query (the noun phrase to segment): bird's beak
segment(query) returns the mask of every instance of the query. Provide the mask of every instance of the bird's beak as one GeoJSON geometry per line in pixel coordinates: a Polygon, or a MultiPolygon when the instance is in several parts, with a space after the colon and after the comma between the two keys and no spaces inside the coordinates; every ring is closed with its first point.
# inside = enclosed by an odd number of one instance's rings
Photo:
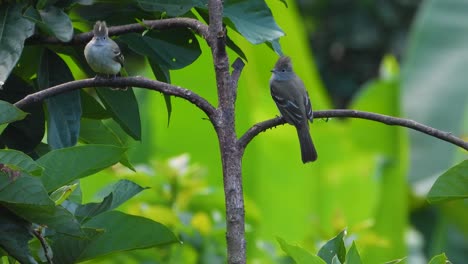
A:
{"type": "Polygon", "coordinates": [[[273,73],[276,71],[273,69],[271,70],[269,71],[273,73]]]}

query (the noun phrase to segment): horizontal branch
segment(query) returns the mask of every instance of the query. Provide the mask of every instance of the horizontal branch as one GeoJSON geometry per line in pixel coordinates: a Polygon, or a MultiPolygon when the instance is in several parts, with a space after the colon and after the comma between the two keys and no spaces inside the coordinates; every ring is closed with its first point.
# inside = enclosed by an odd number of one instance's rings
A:
{"type": "MultiPolygon", "coordinates": [[[[333,110],[314,111],[314,118],[327,118],[340,117],[357,118],[375,121],[389,125],[392,125],[406,127],[443,140],[458,146],[468,151],[468,142],[465,141],[455,136],[449,132],[442,131],[417,122],[409,119],[400,118],[374,113],[355,110],[337,109],[333,110]]],[[[279,125],[286,124],[282,117],[278,117],[273,119],[268,120],[256,124],[249,129],[238,141],[239,146],[244,149],[255,136],[262,132],[279,125]]]]}
{"type": "Polygon", "coordinates": [[[77,89],[93,87],[135,87],[148,89],[160,92],[169,95],[182,98],[192,103],[205,112],[212,122],[214,121],[215,108],[206,100],[202,97],[190,90],[162,82],[141,77],[117,77],[113,79],[107,79],[103,78],[95,79],[94,78],[88,79],[78,80],[54,86],[29,95],[14,104],[19,108],[23,108],[30,104],[42,101],[53,96],[77,89]]]}
{"type": "MultiPolygon", "coordinates": [[[[135,32],[142,32],[149,28],[157,30],[162,30],[174,28],[189,28],[202,37],[207,40],[209,33],[207,25],[195,19],[189,18],[167,18],[169,19],[153,20],[149,20],[143,21],[144,25],[137,23],[109,27],[109,35],[112,36],[135,32]]],[[[75,45],[87,43],[93,36],[93,32],[87,32],[74,35],[72,39],[68,42],[63,42],[53,36],[35,35],[28,39],[27,38],[26,44],[44,44],[75,45]]]]}

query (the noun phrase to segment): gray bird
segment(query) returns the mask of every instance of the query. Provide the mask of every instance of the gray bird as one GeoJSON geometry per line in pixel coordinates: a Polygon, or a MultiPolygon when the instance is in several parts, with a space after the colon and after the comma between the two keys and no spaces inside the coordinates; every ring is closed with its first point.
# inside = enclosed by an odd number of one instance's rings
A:
{"type": "Polygon", "coordinates": [[[123,66],[124,61],[124,57],[121,52],[119,46],[113,40],[108,37],[108,29],[105,21],[97,21],[95,25],[93,30],[94,36],[84,49],[84,53],[86,60],[91,68],[98,74],[103,74],[107,76],[111,75],[114,77],[118,74],[123,66]]]}
{"type": "Polygon", "coordinates": [[[311,137],[309,133],[309,120],[313,122],[313,113],[309,96],[301,79],[294,73],[291,61],[289,57],[283,56],[279,58],[274,67],[270,81],[270,89],[272,97],[276,104],[282,116],[286,122],[292,125],[296,128],[300,144],[301,151],[301,155],[303,163],[311,162],[316,160],[318,156],[311,137]]]}

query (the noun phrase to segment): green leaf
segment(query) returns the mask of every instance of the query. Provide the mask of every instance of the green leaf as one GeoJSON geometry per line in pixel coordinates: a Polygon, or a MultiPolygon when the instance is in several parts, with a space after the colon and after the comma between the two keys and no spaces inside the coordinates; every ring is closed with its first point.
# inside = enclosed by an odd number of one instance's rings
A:
{"type": "Polygon", "coordinates": [[[153,30],[147,33],[145,36],[135,33],[126,34],[119,37],[119,39],[126,43],[130,49],[137,53],[148,57],[163,68],[172,70],[184,68],[192,63],[200,56],[201,52],[198,41],[192,31],[184,28],[176,28],[157,32],[153,30]]]}
{"type": "Polygon", "coordinates": [[[101,229],[99,230],[87,228],[82,228],[86,238],[84,239],[73,237],[67,235],[59,234],[55,235],[51,245],[52,249],[54,253],[54,263],[76,263],[79,258],[81,254],[85,249],[91,242],[91,241],[104,232],[105,231],[101,229]]]}
{"type": "Polygon", "coordinates": [[[98,88],[96,90],[101,100],[105,106],[108,112],[112,114],[113,118],[127,134],[136,140],[141,140],[141,123],[139,110],[137,101],[134,92],[132,88],[125,90],[112,90],[108,88],[98,88]]]}
{"type": "MultiPolygon", "coordinates": [[[[21,109],[29,114],[22,120],[10,123],[0,136],[0,145],[3,144],[12,149],[20,150],[28,154],[32,152],[41,141],[44,136],[45,130],[45,118],[42,103],[33,103],[21,109]]],[[[2,90],[0,88],[0,98],[11,103],[19,101],[29,94],[33,93],[35,91],[33,87],[21,79],[14,75],[10,75],[2,90]]]]}
{"type": "Polygon", "coordinates": [[[31,157],[27,155],[22,152],[14,150],[0,150],[0,163],[8,166],[12,165],[19,168],[24,171],[29,173],[29,174],[37,176],[41,174],[43,170],[31,157]]]}
{"type": "Polygon", "coordinates": [[[115,184],[111,188],[110,193],[104,198],[102,202],[96,203],[90,203],[78,206],[75,212],[75,216],[83,218],[83,220],[93,217],[97,215],[114,209],[146,188],[144,188],[130,181],[126,180],[121,180],[115,184]]]}
{"type": "Polygon", "coordinates": [[[82,118],[81,122],[80,131],[80,140],[88,144],[97,144],[112,145],[120,147],[124,147],[126,145],[122,141],[112,129],[105,125],[101,120],[97,120],[82,118]]]}
{"type": "Polygon", "coordinates": [[[430,261],[428,264],[442,264],[451,263],[448,260],[448,259],[445,254],[446,253],[442,253],[442,254],[434,256],[430,261]]]}
{"type": "MultiPolygon", "coordinates": [[[[80,93],[78,89],[66,93],[57,95],[46,100],[47,109],[49,114],[48,117],[47,140],[52,149],[74,146],[77,142],[79,134],[81,113],[80,93]]],[[[63,83],[69,82],[74,80],[73,76],[66,63],[56,54],[48,49],[44,49],[41,57],[41,61],[38,76],[38,85],[41,90],[63,83]]]]}
{"type": "Polygon", "coordinates": [[[162,13],[163,12],[167,13],[167,15],[173,17],[182,15],[186,13],[193,7],[197,4],[195,3],[201,1],[187,0],[161,0],[157,1],[149,0],[136,0],[141,9],[151,12],[157,11],[162,13]]]}
{"type": "Polygon", "coordinates": [[[110,118],[112,117],[102,105],[92,96],[86,92],[81,89],[80,90],[81,105],[82,111],[82,118],[99,119],[105,119],[110,118]]]}
{"type": "Polygon", "coordinates": [[[3,86],[11,71],[15,66],[21,55],[24,45],[24,41],[34,33],[34,24],[22,16],[22,12],[23,4],[16,3],[18,4],[6,4],[0,5],[0,28],[0,88],[3,86]]]}
{"type": "Polygon", "coordinates": [[[346,264],[362,264],[362,262],[361,258],[357,249],[354,240],[352,244],[352,245],[348,252],[346,256],[346,264]]]}
{"type": "Polygon", "coordinates": [[[292,245],[289,244],[282,239],[280,238],[276,238],[279,243],[283,251],[289,256],[298,264],[325,264],[325,260],[324,262],[320,257],[313,255],[304,249],[300,247],[292,245]]]}
{"type": "Polygon", "coordinates": [[[27,113],[23,112],[22,110],[7,102],[3,101],[0,100],[0,124],[4,124],[11,123],[11,122],[23,119],[27,116],[27,113]]]}
{"type": "MultiPolygon", "coordinates": [[[[435,128],[450,132],[454,135],[462,135],[467,133],[463,128],[464,121],[468,119],[467,103],[468,97],[468,90],[466,86],[468,79],[466,72],[468,65],[466,46],[468,42],[468,35],[465,20],[468,8],[468,1],[462,0],[444,1],[431,0],[422,2],[412,27],[408,42],[401,73],[402,78],[403,104],[406,117],[435,128]]],[[[410,131],[411,154],[410,181],[414,182],[438,173],[453,165],[455,154],[459,149],[444,141],[415,131],[410,131]]]]}
{"type": "Polygon", "coordinates": [[[234,25],[236,30],[250,42],[254,44],[260,44],[268,41],[272,41],[284,36],[284,32],[279,27],[276,23],[269,8],[263,0],[226,0],[224,6],[224,16],[230,19],[234,25]]]}
{"type": "Polygon", "coordinates": [[[30,252],[28,245],[29,241],[32,237],[31,233],[32,229],[31,223],[28,222],[15,215],[0,205],[0,238],[0,248],[4,249],[7,253],[13,257],[21,263],[28,264],[37,264],[30,252]]]}
{"type": "Polygon", "coordinates": [[[48,34],[56,37],[63,42],[67,42],[71,40],[73,36],[73,27],[70,19],[66,13],[62,10],[54,6],[48,6],[41,10],[36,10],[34,7],[30,6],[25,12],[24,16],[36,23],[42,30],[48,34]]]}
{"type": "Polygon", "coordinates": [[[468,198],[468,160],[465,160],[451,168],[441,175],[436,181],[429,192],[427,198],[430,203],[444,202],[457,199],[464,199],[468,198]]]}
{"type": "Polygon", "coordinates": [[[97,172],[118,162],[122,157],[126,150],[127,149],[108,145],[85,145],[55,150],[51,151],[37,160],[36,162],[44,168],[42,179],[45,187],[49,192],[54,190],[77,179],[85,177],[97,172]]]}
{"type": "Polygon", "coordinates": [[[344,263],[346,256],[346,249],[344,243],[343,238],[346,232],[346,230],[344,230],[341,232],[335,237],[330,240],[319,250],[318,255],[320,257],[328,263],[332,263],[333,256],[337,256],[340,262],[344,263]]]}
{"type": "Polygon", "coordinates": [[[39,178],[29,176],[23,172],[18,178],[10,179],[3,172],[0,176],[0,200],[3,205],[19,216],[31,222],[46,226],[58,232],[78,236],[82,235],[80,225],[70,212],[61,207],[57,207],[47,194],[47,192],[39,178]]]}
{"type": "Polygon", "coordinates": [[[40,207],[40,210],[51,212],[54,207],[53,201],[49,198],[48,194],[39,178],[30,176],[25,173],[20,173],[18,177],[10,178],[4,173],[0,173],[0,202],[18,205],[25,207],[40,207]]]}
{"type": "Polygon", "coordinates": [[[117,252],[161,246],[176,242],[179,242],[172,232],[166,227],[161,224],[142,217],[129,215],[116,211],[109,211],[93,218],[84,225],[89,230],[95,229],[104,231],[102,234],[95,236],[88,240],[78,240],[63,236],[55,243],[52,246],[54,252],[68,252],[65,254],[60,254],[55,256],[58,263],[71,263],[84,261],[117,252]]]}
{"type": "MultiPolygon", "coordinates": [[[[153,73],[157,80],[168,83],[171,83],[170,78],[170,73],[168,69],[163,67],[162,67],[156,63],[154,59],[149,58],[149,63],[153,72],[153,73]]],[[[171,96],[164,94],[165,104],[166,102],[166,107],[168,115],[168,126],[169,126],[172,110],[171,96]]]]}
{"type": "Polygon", "coordinates": [[[27,220],[34,223],[45,226],[59,233],[65,234],[71,236],[80,237],[84,237],[84,233],[82,232],[80,224],[72,214],[67,210],[61,206],[57,206],[53,208],[52,212],[44,211],[37,207],[27,207],[19,205],[7,204],[6,207],[18,215],[27,220]]]}

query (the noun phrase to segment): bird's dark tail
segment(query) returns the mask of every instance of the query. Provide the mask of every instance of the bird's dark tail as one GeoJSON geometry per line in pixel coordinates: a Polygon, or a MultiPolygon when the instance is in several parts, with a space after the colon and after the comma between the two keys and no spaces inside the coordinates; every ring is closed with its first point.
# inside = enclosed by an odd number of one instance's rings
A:
{"type": "Polygon", "coordinates": [[[317,160],[318,156],[311,137],[309,133],[309,128],[307,122],[305,125],[299,126],[296,127],[299,140],[300,143],[301,153],[303,163],[312,162],[316,160],[317,160]]]}

